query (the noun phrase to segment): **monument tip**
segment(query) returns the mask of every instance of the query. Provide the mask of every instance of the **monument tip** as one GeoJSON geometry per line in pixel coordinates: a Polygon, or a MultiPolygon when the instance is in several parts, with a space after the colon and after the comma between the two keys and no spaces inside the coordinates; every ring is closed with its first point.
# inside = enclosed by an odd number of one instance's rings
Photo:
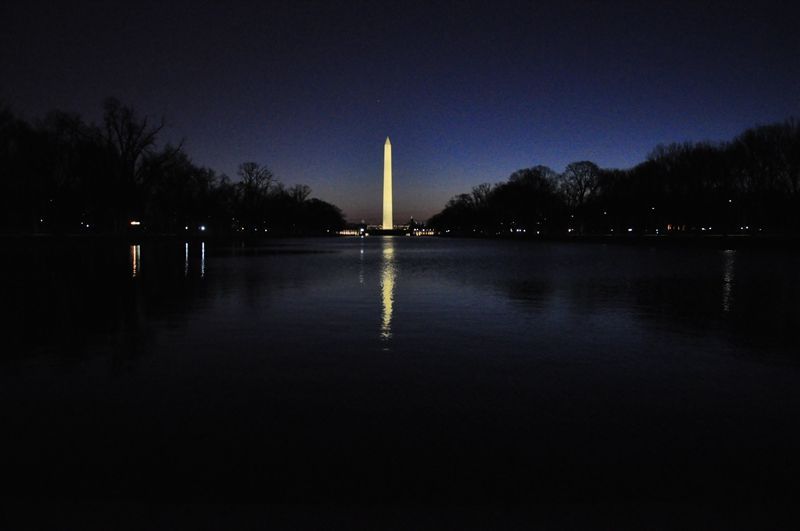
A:
{"type": "Polygon", "coordinates": [[[389,137],[387,136],[385,144],[391,145],[389,137]]]}

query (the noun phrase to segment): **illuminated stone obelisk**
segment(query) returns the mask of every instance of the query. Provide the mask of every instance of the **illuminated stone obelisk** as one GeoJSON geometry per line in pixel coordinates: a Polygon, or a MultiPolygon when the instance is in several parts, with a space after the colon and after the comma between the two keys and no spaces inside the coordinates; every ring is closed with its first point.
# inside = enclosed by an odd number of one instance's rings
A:
{"type": "Polygon", "coordinates": [[[392,179],[392,167],[391,144],[389,138],[387,137],[384,148],[384,171],[383,194],[383,215],[382,228],[385,230],[393,230],[392,179]]]}

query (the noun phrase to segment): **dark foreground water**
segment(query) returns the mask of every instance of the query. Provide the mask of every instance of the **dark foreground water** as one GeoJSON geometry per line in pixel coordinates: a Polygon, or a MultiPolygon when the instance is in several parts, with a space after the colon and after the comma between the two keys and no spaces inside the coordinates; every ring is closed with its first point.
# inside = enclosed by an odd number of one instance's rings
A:
{"type": "Polygon", "coordinates": [[[359,504],[436,504],[581,502],[596,503],[681,502],[703,500],[793,502],[800,485],[800,378],[800,254],[776,250],[720,250],[372,237],[268,242],[261,247],[161,241],[134,246],[76,241],[7,244],[0,254],[5,345],[0,362],[0,404],[3,425],[2,484],[6,495],[35,500],[113,500],[359,504]]]}

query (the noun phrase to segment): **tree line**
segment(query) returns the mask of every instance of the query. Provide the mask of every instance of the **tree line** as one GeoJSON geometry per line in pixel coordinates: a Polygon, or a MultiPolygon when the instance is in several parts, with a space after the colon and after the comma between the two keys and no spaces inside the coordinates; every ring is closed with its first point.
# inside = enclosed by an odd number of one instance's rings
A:
{"type": "Polygon", "coordinates": [[[470,192],[454,196],[440,212],[429,220],[428,225],[442,232],[491,235],[512,234],[662,234],[669,233],[764,234],[769,233],[796,234],[800,232],[800,122],[795,118],[783,122],[750,128],[732,140],[720,143],[688,142],[657,146],[643,162],[630,169],[606,169],[590,161],[572,162],[561,174],[543,165],[515,171],[504,183],[476,185],[470,192]]]}
{"type": "Polygon", "coordinates": [[[310,196],[310,187],[300,184],[289,187],[282,184],[267,167],[254,162],[244,162],[238,169],[239,180],[234,182],[228,176],[194,164],[180,145],[158,144],[165,123],[140,114],[112,97],[104,102],[102,124],[86,124],[79,115],[53,110],[41,120],[31,124],[15,116],[8,108],[0,106],[0,231],[24,233],[120,233],[135,227],[157,233],[181,233],[200,230],[243,233],[268,231],[273,234],[310,234],[336,230],[344,226],[344,217],[338,207],[310,196]]]}

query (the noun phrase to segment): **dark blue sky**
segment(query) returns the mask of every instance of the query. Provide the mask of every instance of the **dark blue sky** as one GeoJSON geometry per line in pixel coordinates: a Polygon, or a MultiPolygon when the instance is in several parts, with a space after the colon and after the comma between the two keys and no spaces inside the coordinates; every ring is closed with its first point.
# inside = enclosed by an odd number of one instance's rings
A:
{"type": "Polygon", "coordinates": [[[395,211],[398,220],[430,217],[452,196],[480,183],[504,180],[516,169],[543,163],[560,172],[571,161],[588,159],[606,167],[628,167],[642,160],[656,144],[688,140],[726,140],[750,126],[800,115],[800,11],[795,2],[755,2],[743,7],[730,2],[653,3],[562,0],[558,2],[473,3],[335,2],[204,2],[136,3],[124,8],[110,2],[4,2],[0,8],[0,100],[29,120],[54,107],[78,112],[91,121],[99,120],[102,99],[113,95],[144,113],[168,118],[167,139],[181,140],[194,161],[234,176],[238,163],[251,159],[268,165],[285,184],[307,183],[318,197],[340,205],[350,220],[378,221],[380,212],[383,142],[388,134],[393,140],[395,167],[395,211]]]}

